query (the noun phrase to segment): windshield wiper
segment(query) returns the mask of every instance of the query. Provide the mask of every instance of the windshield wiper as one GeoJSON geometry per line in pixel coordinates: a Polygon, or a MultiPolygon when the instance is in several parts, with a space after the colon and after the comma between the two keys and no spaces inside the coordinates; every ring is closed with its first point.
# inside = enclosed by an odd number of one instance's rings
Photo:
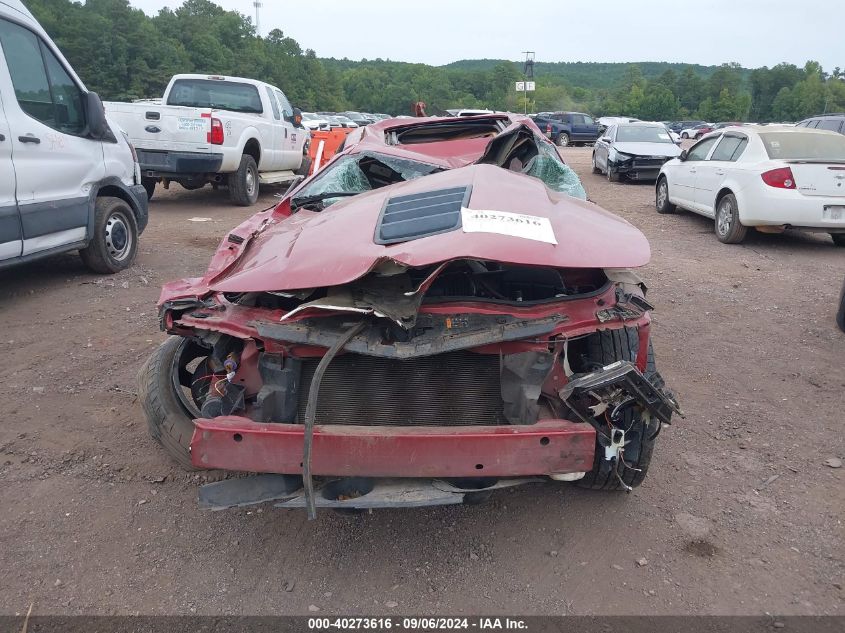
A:
{"type": "Polygon", "coordinates": [[[291,203],[291,211],[301,207],[323,201],[330,198],[354,196],[364,192],[325,192],[308,196],[301,196],[292,198],[291,203]]]}

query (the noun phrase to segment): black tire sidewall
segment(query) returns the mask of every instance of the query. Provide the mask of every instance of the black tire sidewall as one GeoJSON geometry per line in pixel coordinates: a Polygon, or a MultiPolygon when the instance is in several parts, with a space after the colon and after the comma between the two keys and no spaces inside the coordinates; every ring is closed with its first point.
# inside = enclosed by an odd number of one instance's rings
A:
{"type": "MultiPolygon", "coordinates": [[[[597,332],[588,339],[588,360],[603,366],[620,360],[635,361],[639,348],[639,331],[633,327],[597,332]]],[[[624,459],[638,471],[620,464],[619,472],[626,484],[632,487],[640,485],[646,476],[654,448],[656,430],[661,423],[654,418],[648,426],[640,419],[637,423],[636,434],[628,437],[638,442],[638,453],[634,460],[632,449],[624,459]]],[[[604,456],[604,448],[596,441],[593,469],[580,480],[575,481],[579,487],[606,490],[618,490],[622,487],[613,473],[606,475],[599,473],[604,456]]],[[[649,341],[646,369],[644,376],[658,388],[663,388],[663,380],[656,368],[652,346],[649,341]]]]}
{"type": "Polygon", "coordinates": [[[727,193],[717,200],[714,216],[714,231],[719,241],[726,244],[737,244],[743,241],[747,232],[747,228],[740,223],[738,204],[735,196],[731,193],[727,193]],[[731,199],[731,224],[727,234],[723,235],[719,232],[719,219],[723,202],[727,199],[731,199]]]}
{"type": "Polygon", "coordinates": [[[259,175],[256,161],[250,154],[245,154],[241,156],[241,161],[237,171],[230,175],[229,180],[229,190],[232,201],[240,206],[251,206],[257,202],[259,195],[259,183],[258,179],[259,175]],[[247,176],[250,171],[253,175],[255,184],[253,194],[249,195],[247,184],[247,176]]]}
{"type": "Polygon", "coordinates": [[[193,420],[177,396],[173,382],[172,370],[176,355],[180,353],[183,345],[187,344],[187,339],[173,335],[152,353],[138,374],[139,399],[146,418],[151,437],[158,442],[175,461],[188,470],[196,470],[191,460],[190,443],[194,428],[193,420]]]}
{"type": "Polygon", "coordinates": [[[135,215],[129,204],[120,198],[106,197],[96,199],[93,236],[88,246],[79,252],[86,266],[94,272],[102,274],[113,274],[121,271],[131,266],[135,259],[137,253],[139,234],[135,215]],[[131,240],[130,250],[127,256],[121,260],[115,259],[109,252],[106,242],[106,227],[108,220],[115,212],[119,212],[122,216],[131,240]]]}
{"type": "Polygon", "coordinates": [[[668,181],[665,176],[659,176],[655,190],[655,204],[657,212],[661,214],[665,214],[672,213],[676,207],[669,201],[668,192],[668,181]],[[657,201],[657,196],[662,184],[666,189],[666,197],[662,206],[657,201]]]}

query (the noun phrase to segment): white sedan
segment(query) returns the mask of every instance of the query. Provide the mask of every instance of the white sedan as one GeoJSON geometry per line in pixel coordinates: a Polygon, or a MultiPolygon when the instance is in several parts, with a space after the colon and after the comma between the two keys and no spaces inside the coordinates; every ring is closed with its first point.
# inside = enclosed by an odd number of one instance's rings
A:
{"type": "Polygon", "coordinates": [[[829,233],[836,245],[845,246],[845,135],[814,129],[770,125],[760,126],[729,127],[707,135],[679,157],[666,162],[661,169],[656,182],[656,208],[659,213],[670,213],[680,207],[714,219],[716,237],[723,243],[741,243],[750,226],[762,232],[778,233],[790,228],[829,233]]]}

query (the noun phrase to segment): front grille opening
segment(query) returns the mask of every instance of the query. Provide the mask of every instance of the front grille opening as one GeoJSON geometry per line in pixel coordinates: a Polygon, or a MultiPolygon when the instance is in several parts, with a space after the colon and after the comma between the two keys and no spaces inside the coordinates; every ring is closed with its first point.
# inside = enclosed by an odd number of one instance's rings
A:
{"type": "MultiPolygon", "coordinates": [[[[336,357],[328,367],[320,388],[316,417],[316,424],[431,426],[506,425],[502,403],[499,356],[460,351],[406,360],[389,359],[353,354],[336,357]]],[[[298,410],[300,423],[304,418],[310,384],[320,359],[303,359],[301,383],[298,390],[298,410]]]]}

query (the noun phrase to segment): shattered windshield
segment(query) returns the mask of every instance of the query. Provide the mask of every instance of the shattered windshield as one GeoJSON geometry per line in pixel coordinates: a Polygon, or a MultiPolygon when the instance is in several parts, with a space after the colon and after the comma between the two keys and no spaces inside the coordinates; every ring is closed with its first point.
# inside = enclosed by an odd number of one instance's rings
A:
{"type": "MultiPolygon", "coordinates": [[[[411,160],[403,159],[371,152],[344,156],[328,167],[309,185],[298,191],[292,202],[313,197],[319,198],[321,194],[334,193],[350,195],[364,192],[397,183],[411,180],[442,170],[438,166],[411,160]]],[[[320,206],[324,208],[340,200],[342,195],[320,199],[320,206]]]]}
{"type": "Polygon", "coordinates": [[[530,162],[524,173],[539,178],[551,189],[558,192],[567,194],[573,197],[586,200],[586,193],[580,180],[576,173],[558,157],[556,150],[552,145],[542,142],[537,143],[538,153],[530,162]]]}

